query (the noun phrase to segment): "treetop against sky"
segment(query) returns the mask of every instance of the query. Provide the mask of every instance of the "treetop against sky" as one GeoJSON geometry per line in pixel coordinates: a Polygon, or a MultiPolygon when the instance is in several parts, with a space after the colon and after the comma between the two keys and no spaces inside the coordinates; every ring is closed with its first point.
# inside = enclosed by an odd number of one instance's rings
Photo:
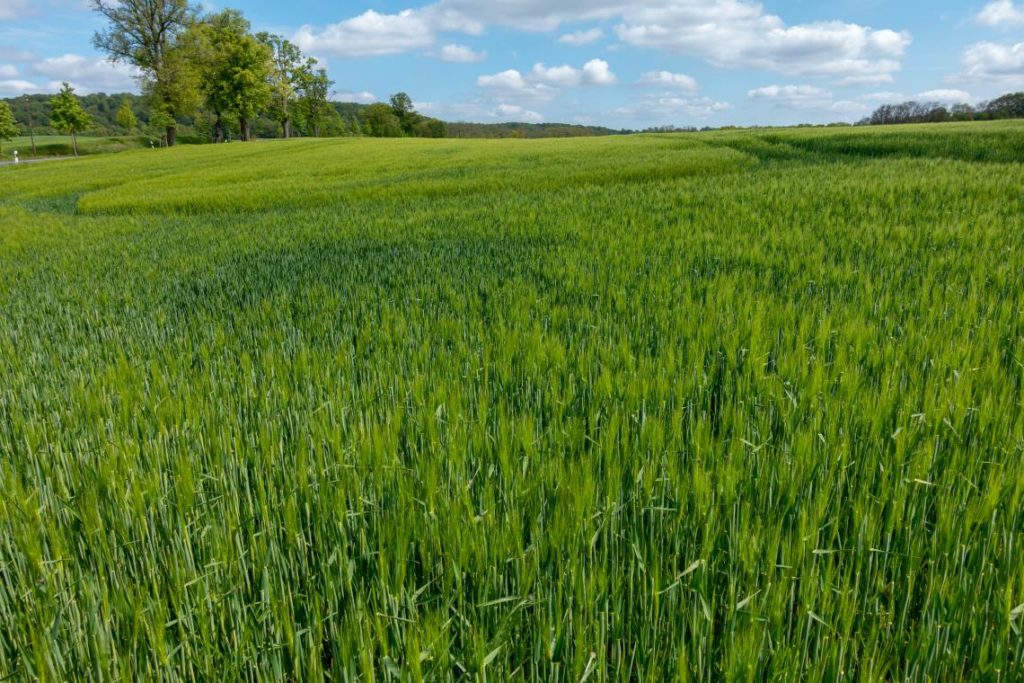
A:
{"type": "MultiPolygon", "coordinates": [[[[1018,0],[908,0],[896,4],[857,0],[810,3],[799,0],[631,0],[459,0],[328,3],[301,0],[285,3],[245,0],[229,4],[243,11],[255,29],[285,36],[327,65],[339,100],[372,102],[400,90],[410,92],[421,112],[451,120],[598,123],[612,126],[766,124],[858,120],[882,102],[910,99],[973,103],[1024,86],[1024,4],[1018,0]]],[[[81,93],[137,90],[132,67],[110,64],[89,42],[104,21],[79,0],[0,0],[0,97],[57,90],[66,79],[81,93]]]]}

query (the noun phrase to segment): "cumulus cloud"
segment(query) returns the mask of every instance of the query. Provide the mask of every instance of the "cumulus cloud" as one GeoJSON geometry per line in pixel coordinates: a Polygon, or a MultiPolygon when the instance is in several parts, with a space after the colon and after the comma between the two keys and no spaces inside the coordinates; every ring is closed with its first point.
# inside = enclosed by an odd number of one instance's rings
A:
{"type": "Polygon", "coordinates": [[[998,83],[1004,85],[1017,86],[1024,83],[1024,42],[1010,45],[982,42],[969,47],[963,57],[964,68],[963,77],[973,81],[998,83]]]}
{"type": "Polygon", "coordinates": [[[986,5],[977,16],[978,23],[989,26],[1000,27],[1012,27],[1024,25],[1024,8],[1019,8],[1010,0],[995,0],[986,5]]]}
{"type": "Polygon", "coordinates": [[[604,38],[604,32],[600,27],[587,30],[580,30],[560,36],[558,43],[578,47],[592,44],[604,38]]]}
{"type": "Polygon", "coordinates": [[[486,57],[486,52],[476,52],[467,46],[458,44],[450,44],[443,47],[440,54],[440,60],[455,63],[473,63],[483,61],[486,57]]]}
{"type": "Polygon", "coordinates": [[[543,63],[539,63],[534,66],[530,75],[533,82],[545,84],[560,87],[569,87],[579,85],[582,81],[582,73],[579,69],[566,65],[551,67],[547,67],[543,63]]]}
{"type": "Polygon", "coordinates": [[[66,54],[58,57],[47,58],[35,64],[32,68],[35,73],[50,78],[49,89],[57,89],[62,81],[67,81],[82,94],[101,91],[116,92],[135,89],[138,73],[135,68],[124,64],[115,64],[103,58],[90,58],[72,54],[66,54]]]}
{"type": "Polygon", "coordinates": [[[18,77],[18,72],[17,68],[12,65],[4,65],[0,64],[0,79],[14,79],[18,77]]]}
{"type": "Polygon", "coordinates": [[[553,99],[563,89],[584,85],[601,86],[613,85],[619,81],[606,61],[594,58],[579,68],[568,65],[548,66],[543,63],[536,63],[528,74],[524,75],[519,70],[511,69],[496,74],[480,76],[477,80],[477,86],[496,92],[508,98],[537,100],[542,101],[553,99]]]}
{"type": "Polygon", "coordinates": [[[517,105],[507,104],[501,104],[489,115],[493,118],[509,121],[532,123],[539,123],[544,121],[543,115],[535,111],[529,110],[517,105]]]}
{"type": "Polygon", "coordinates": [[[637,22],[620,25],[617,29],[621,41],[632,45],[700,56],[717,66],[728,68],[755,68],[792,75],[825,76],[858,83],[890,81],[902,65],[896,58],[902,56],[910,42],[910,35],[887,30],[875,31],[858,25],[839,22],[824,22],[788,27],[777,17],[761,13],[760,7],[731,2],[732,8],[717,7],[715,12],[694,12],[692,6],[639,13],[637,22]],[[715,16],[731,9],[726,20],[715,16]],[[707,23],[697,23],[704,13],[707,23]]]}
{"type": "Polygon", "coordinates": [[[397,14],[381,14],[371,9],[359,16],[330,25],[320,31],[308,25],[302,26],[293,37],[294,42],[305,51],[353,57],[396,54],[429,47],[436,42],[436,23],[430,13],[413,10],[406,10],[397,14]]]}
{"type": "Polygon", "coordinates": [[[29,81],[18,79],[8,79],[6,80],[0,80],[0,97],[7,96],[16,96],[26,94],[32,94],[49,92],[47,89],[29,81]]]}
{"type": "Polygon", "coordinates": [[[976,100],[970,93],[963,90],[955,89],[936,89],[919,93],[915,99],[922,101],[933,102],[937,102],[941,104],[952,104],[971,103],[976,100]]]}
{"type": "Polygon", "coordinates": [[[791,108],[806,109],[818,109],[829,106],[834,98],[832,92],[816,86],[808,85],[771,85],[747,91],[750,99],[771,101],[791,108]]]}
{"type": "Polygon", "coordinates": [[[603,86],[616,84],[618,80],[617,76],[611,72],[609,64],[605,61],[600,59],[593,59],[585,64],[583,68],[582,75],[583,83],[593,85],[603,86]]]}
{"type": "Polygon", "coordinates": [[[829,90],[820,87],[809,85],[771,85],[748,91],[748,97],[753,100],[769,102],[781,108],[803,111],[812,111],[846,116],[868,112],[869,107],[862,102],[849,100],[836,100],[833,93],[829,90]]]}
{"type": "Polygon", "coordinates": [[[668,88],[691,92],[695,92],[700,89],[698,82],[692,77],[684,74],[671,72],[663,70],[661,71],[651,71],[644,74],[638,82],[641,85],[647,86],[668,88]]]}
{"type": "MultiPolygon", "coordinates": [[[[438,0],[433,4],[391,15],[370,11],[321,29],[303,26],[294,39],[305,50],[353,56],[391,54],[424,48],[435,44],[439,34],[447,32],[479,33],[491,25],[535,31],[553,31],[565,23],[607,20],[617,20],[616,33],[622,44],[696,56],[716,66],[731,68],[755,68],[793,75],[830,77],[845,83],[889,82],[901,67],[900,59],[912,40],[908,33],[835,21],[789,25],[780,17],[766,12],[763,5],[747,0],[592,0],[508,0],[491,2],[475,0],[438,0]]],[[[568,45],[584,45],[604,37],[600,28],[565,34],[559,40],[568,45]]]]}
{"type": "Polygon", "coordinates": [[[679,123],[681,119],[706,119],[714,115],[733,108],[729,103],[717,101],[707,97],[686,97],[671,93],[666,93],[659,96],[647,98],[637,103],[615,109],[613,113],[619,116],[647,122],[652,120],[659,121],[672,121],[679,123]]]}

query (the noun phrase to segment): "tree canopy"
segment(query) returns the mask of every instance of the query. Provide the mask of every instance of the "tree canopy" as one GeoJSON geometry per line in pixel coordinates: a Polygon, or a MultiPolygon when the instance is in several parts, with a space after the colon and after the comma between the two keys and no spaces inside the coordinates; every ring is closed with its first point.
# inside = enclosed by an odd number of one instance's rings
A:
{"type": "Polygon", "coordinates": [[[166,130],[167,144],[174,145],[176,135],[176,116],[187,113],[196,103],[194,73],[175,46],[177,36],[187,28],[194,19],[195,9],[185,0],[91,0],[91,7],[108,21],[108,26],[94,34],[93,45],[116,62],[132,64],[141,71],[144,91],[153,101],[153,106],[167,113],[171,120],[166,130]]]}
{"type": "Polygon", "coordinates": [[[75,156],[78,156],[77,134],[88,127],[92,120],[82,107],[79,101],[75,96],[74,89],[65,81],[61,91],[51,99],[51,110],[50,121],[52,126],[56,129],[71,135],[75,156]]]}
{"type": "Polygon", "coordinates": [[[11,109],[5,102],[0,102],[0,154],[2,154],[2,142],[5,140],[10,140],[17,135],[19,131],[17,122],[11,109]]]}

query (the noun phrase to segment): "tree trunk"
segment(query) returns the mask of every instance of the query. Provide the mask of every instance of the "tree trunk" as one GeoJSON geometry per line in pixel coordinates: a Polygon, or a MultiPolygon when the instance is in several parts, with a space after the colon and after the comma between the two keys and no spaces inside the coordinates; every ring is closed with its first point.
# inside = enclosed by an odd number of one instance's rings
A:
{"type": "Polygon", "coordinates": [[[286,118],[283,123],[284,135],[285,139],[290,139],[292,135],[292,123],[290,118],[286,118]]]}
{"type": "Polygon", "coordinates": [[[173,147],[176,143],[176,126],[168,126],[166,129],[166,139],[167,147],[173,147]]]}
{"type": "Polygon", "coordinates": [[[240,128],[241,140],[244,142],[248,142],[251,136],[249,120],[245,118],[240,118],[240,128]]]}
{"type": "Polygon", "coordinates": [[[79,156],[76,131],[72,130],[71,135],[73,143],[74,156],[77,157],[79,156]]]}
{"type": "Polygon", "coordinates": [[[224,143],[224,128],[222,119],[220,114],[218,112],[215,124],[215,143],[224,143]]]}

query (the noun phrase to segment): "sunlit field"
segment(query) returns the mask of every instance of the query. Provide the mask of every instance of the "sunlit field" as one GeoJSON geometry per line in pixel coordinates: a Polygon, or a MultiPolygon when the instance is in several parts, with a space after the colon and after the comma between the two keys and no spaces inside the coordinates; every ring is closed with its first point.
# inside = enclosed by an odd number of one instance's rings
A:
{"type": "MultiPolygon", "coordinates": [[[[78,136],[79,154],[84,155],[118,152],[140,148],[149,148],[151,142],[158,147],[161,141],[155,136],[118,136],[104,137],[78,136]]],[[[36,135],[34,139],[35,145],[35,158],[47,158],[74,155],[72,136],[52,135],[36,135]]],[[[0,161],[13,161],[13,151],[18,151],[20,159],[24,161],[33,159],[32,137],[25,136],[2,141],[2,150],[0,150],[0,161]]],[[[4,186],[0,186],[1,192],[4,186]]]]}
{"type": "Polygon", "coordinates": [[[547,141],[303,140],[152,150],[0,169],[0,679],[419,681],[1021,680],[1024,667],[1024,124],[950,125],[897,128],[739,132],[547,141]]]}

